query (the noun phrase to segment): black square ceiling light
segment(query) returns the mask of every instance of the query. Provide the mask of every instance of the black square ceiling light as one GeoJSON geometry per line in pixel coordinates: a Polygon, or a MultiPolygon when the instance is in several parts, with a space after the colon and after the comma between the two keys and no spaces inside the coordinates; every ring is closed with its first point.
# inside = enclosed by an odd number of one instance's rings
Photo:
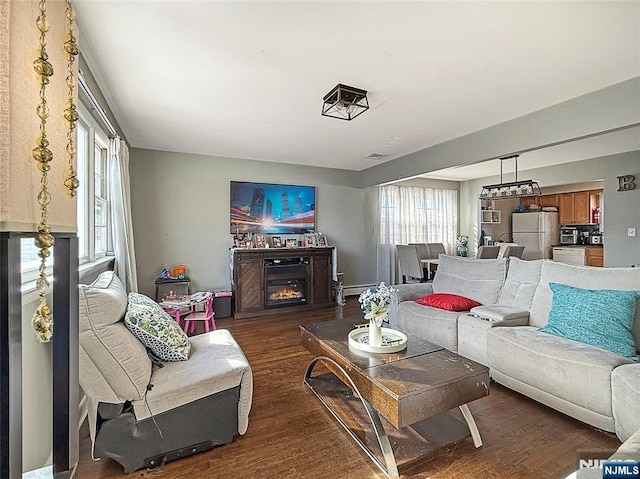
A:
{"type": "Polygon", "coordinates": [[[361,114],[369,108],[367,96],[367,91],[349,86],[339,84],[323,97],[324,102],[321,115],[346,120],[352,120],[361,114]]]}

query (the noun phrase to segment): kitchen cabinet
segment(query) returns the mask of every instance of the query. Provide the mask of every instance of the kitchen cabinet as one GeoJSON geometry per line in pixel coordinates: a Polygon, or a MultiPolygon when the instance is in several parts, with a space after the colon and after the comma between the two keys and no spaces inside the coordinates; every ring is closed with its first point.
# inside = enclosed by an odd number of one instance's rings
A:
{"type": "Polygon", "coordinates": [[[559,218],[560,224],[588,224],[592,222],[591,214],[592,210],[591,206],[592,202],[592,191],[581,191],[579,192],[558,194],[559,218]]]}
{"type": "Polygon", "coordinates": [[[481,210],[481,223],[501,223],[501,210],[481,210]]]}
{"type": "Polygon", "coordinates": [[[520,204],[524,205],[527,210],[529,209],[531,205],[538,205],[540,208],[545,207],[558,207],[558,194],[550,194],[548,195],[534,196],[528,197],[524,197],[520,199],[520,204]]]}
{"type": "Polygon", "coordinates": [[[574,223],[574,193],[566,193],[558,195],[559,209],[559,220],[560,224],[570,224],[574,223]]]}
{"type": "Polygon", "coordinates": [[[586,249],[586,264],[589,266],[603,267],[603,247],[590,247],[586,249]]]}
{"type": "Polygon", "coordinates": [[[558,195],[556,194],[552,194],[548,195],[542,195],[538,197],[538,203],[541,208],[544,207],[557,207],[558,205],[558,195]]]}
{"type": "Polygon", "coordinates": [[[584,224],[591,223],[590,191],[574,192],[574,223],[579,224],[584,224]]]}

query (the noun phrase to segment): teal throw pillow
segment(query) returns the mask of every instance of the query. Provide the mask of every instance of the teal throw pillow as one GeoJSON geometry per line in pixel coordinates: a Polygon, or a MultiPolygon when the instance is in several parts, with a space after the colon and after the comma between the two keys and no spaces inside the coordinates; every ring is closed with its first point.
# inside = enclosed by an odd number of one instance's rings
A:
{"type": "Polygon", "coordinates": [[[157,357],[164,361],[183,361],[189,359],[191,344],[186,334],[174,320],[155,302],[146,296],[138,293],[129,293],[128,305],[124,321],[126,326],[132,334],[154,353],[157,357]]]}
{"type": "Polygon", "coordinates": [[[563,337],[598,347],[632,359],[636,359],[636,348],[632,332],[637,302],[640,297],[640,291],[604,290],[583,289],[557,283],[548,283],[553,293],[552,307],[549,316],[547,325],[539,329],[540,331],[563,337]]]}

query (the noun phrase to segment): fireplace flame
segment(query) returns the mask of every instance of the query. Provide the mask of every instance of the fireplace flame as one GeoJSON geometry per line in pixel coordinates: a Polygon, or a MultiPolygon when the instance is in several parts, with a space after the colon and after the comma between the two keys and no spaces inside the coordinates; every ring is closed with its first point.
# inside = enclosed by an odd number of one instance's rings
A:
{"type": "Polygon", "coordinates": [[[283,288],[269,295],[269,300],[274,301],[280,300],[284,300],[299,299],[304,297],[303,292],[290,288],[283,288]]]}

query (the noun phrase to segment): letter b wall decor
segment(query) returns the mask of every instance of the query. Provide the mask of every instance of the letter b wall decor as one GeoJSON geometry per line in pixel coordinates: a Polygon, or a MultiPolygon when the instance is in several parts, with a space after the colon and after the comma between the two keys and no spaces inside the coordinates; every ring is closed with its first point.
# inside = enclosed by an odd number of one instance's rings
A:
{"type": "Polygon", "coordinates": [[[624,175],[617,177],[618,181],[618,191],[631,191],[636,188],[635,179],[635,175],[624,175]]]}

